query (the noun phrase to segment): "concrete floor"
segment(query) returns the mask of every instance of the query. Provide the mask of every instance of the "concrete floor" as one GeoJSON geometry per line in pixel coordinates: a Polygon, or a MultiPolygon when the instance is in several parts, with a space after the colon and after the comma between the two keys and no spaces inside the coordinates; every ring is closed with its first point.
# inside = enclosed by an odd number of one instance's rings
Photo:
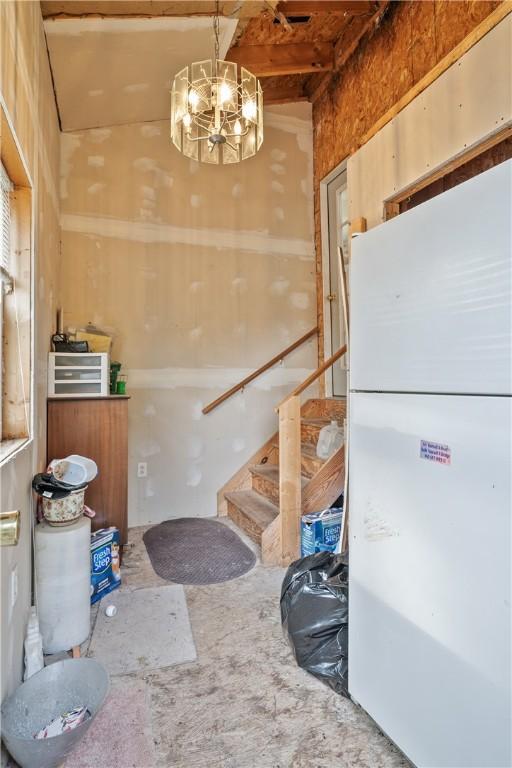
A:
{"type": "MultiPolygon", "coordinates": [[[[259,562],[253,570],[237,580],[210,586],[189,586],[185,589],[193,635],[197,650],[197,661],[113,679],[114,692],[132,684],[132,695],[146,703],[149,727],[146,745],[138,743],[130,752],[125,739],[119,738],[120,750],[124,745],[132,757],[119,757],[116,768],[143,768],[396,768],[409,765],[362,710],[297,667],[281,629],[279,609],[279,595],[284,569],[263,568],[259,562]]],[[[124,556],[123,591],[168,584],[154,574],[142,540],[143,527],[129,531],[130,545],[124,556]]],[[[96,753],[102,749],[98,734],[88,760],[82,755],[67,762],[66,768],[98,766],[96,753]]],[[[118,712],[114,720],[122,730],[122,716],[118,712]]],[[[104,754],[101,768],[112,768],[104,754]]],[[[152,630],[148,626],[148,642],[152,630]]]]}

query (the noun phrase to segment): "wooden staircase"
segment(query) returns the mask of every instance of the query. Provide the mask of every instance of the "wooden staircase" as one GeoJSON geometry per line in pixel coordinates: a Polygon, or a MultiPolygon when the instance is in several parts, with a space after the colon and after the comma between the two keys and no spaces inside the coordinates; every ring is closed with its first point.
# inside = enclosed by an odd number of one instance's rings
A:
{"type": "Polygon", "coordinates": [[[219,492],[218,503],[219,515],[227,515],[262,548],[262,559],[265,564],[284,565],[296,556],[297,530],[300,525],[300,515],[329,507],[339,497],[344,485],[344,445],[326,461],[317,458],[316,447],[320,430],[333,419],[342,426],[346,415],[346,399],[322,399],[310,399],[300,407],[300,454],[297,458],[298,480],[300,484],[296,498],[300,499],[300,513],[292,516],[292,529],[290,533],[294,551],[287,554],[282,545],[283,529],[282,510],[288,491],[280,450],[279,432],[275,434],[236,474],[219,492]]]}
{"type": "MultiPolygon", "coordinates": [[[[228,515],[261,547],[263,564],[286,565],[299,557],[301,519],[304,514],[329,508],[345,487],[345,447],[343,446],[325,462],[316,457],[316,447],[320,429],[334,419],[343,424],[346,417],[346,402],[343,398],[310,399],[302,405],[300,398],[330,368],[346,354],[347,346],[343,345],[326,360],[276,406],[280,428],[218,492],[217,502],[218,516],[228,515]]],[[[202,413],[206,415],[299,347],[317,336],[319,327],[315,327],[203,408],[202,413]]]]}

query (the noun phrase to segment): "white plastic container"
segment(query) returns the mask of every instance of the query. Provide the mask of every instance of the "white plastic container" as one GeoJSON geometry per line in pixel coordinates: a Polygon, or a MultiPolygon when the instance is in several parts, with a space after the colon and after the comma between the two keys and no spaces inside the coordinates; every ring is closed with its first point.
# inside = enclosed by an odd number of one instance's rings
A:
{"type": "Polygon", "coordinates": [[[35,526],[35,560],[38,607],[40,629],[43,640],[43,649],[45,653],[55,653],[73,648],[86,640],[90,631],[90,518],[82,517],[72,525],[61,527],[52,527],[45,521],[35,526]]]}
{"type": "Polygon", "coordinates": [[[24,643],[25,657],[25,662],[24,681],[28,680],[31,676],[40,671],[44,665],[42,643],[42,638],[39,628],[39,623],[36,608],[32,606],[27,626],[26,638],[24,643]]]}
{"type": "Polygon", "coordinates": [[[98,470],[96,463],[91,459],[78,455],[71,455],[63,459],[56,459],[51,462],[49,466],[56,478],[61,481],[73,485],[80,485],[87,482],[90,482],[96,477],[98,470]]]}
{"type": "Polygon", "coordinates": [[[317,456],[322,459],[327,459],[332,455],[343,445],[344,439],[344,429],[338,425],[337,421],[333,420],[329,425],[327,425],[320,430],[317,446],[317,456]]]}

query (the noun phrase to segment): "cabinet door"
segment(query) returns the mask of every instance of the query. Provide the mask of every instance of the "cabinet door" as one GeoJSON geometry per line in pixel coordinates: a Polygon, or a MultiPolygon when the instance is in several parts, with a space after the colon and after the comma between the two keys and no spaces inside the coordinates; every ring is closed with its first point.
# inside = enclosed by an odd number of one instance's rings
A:
{"type": "Polygon", "coordinates": [[[63,458],[71,454],[78,454],[93,459],[98,466],[98,476],[91,482],[86,491],[85,502],[97,513],[92,522],[92,530],[114,525],[120,530],[122,544],[127,542],[127,479],[128,399],[116,399],[62,400],[48,400],[48,424],[47,453],[48,461],[57,458],[63,458]]]}

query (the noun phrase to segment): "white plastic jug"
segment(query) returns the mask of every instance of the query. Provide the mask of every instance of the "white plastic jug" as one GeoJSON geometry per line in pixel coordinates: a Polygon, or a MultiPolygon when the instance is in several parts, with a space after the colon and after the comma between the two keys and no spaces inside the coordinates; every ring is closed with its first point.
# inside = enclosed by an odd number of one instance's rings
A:
{"type": "Polygon", "coordinates": [[[333,420],[330,424],[323,427],[320,431],[317,446],[317,456],[322,459],[327,459],[339,449],[343,445],[344,439],[344,429],[338,425],[337,421],[333,420]]]}
{"type": "Polygon", "coordinates": [[[25,666],[24,679],[25,681],[33,675],[43,669],[44,663],[43,657],[42,638],[39,628],[39,623],[36,609],[33,605],[30,612],[24,644],[25,654],[25,666]]]}

